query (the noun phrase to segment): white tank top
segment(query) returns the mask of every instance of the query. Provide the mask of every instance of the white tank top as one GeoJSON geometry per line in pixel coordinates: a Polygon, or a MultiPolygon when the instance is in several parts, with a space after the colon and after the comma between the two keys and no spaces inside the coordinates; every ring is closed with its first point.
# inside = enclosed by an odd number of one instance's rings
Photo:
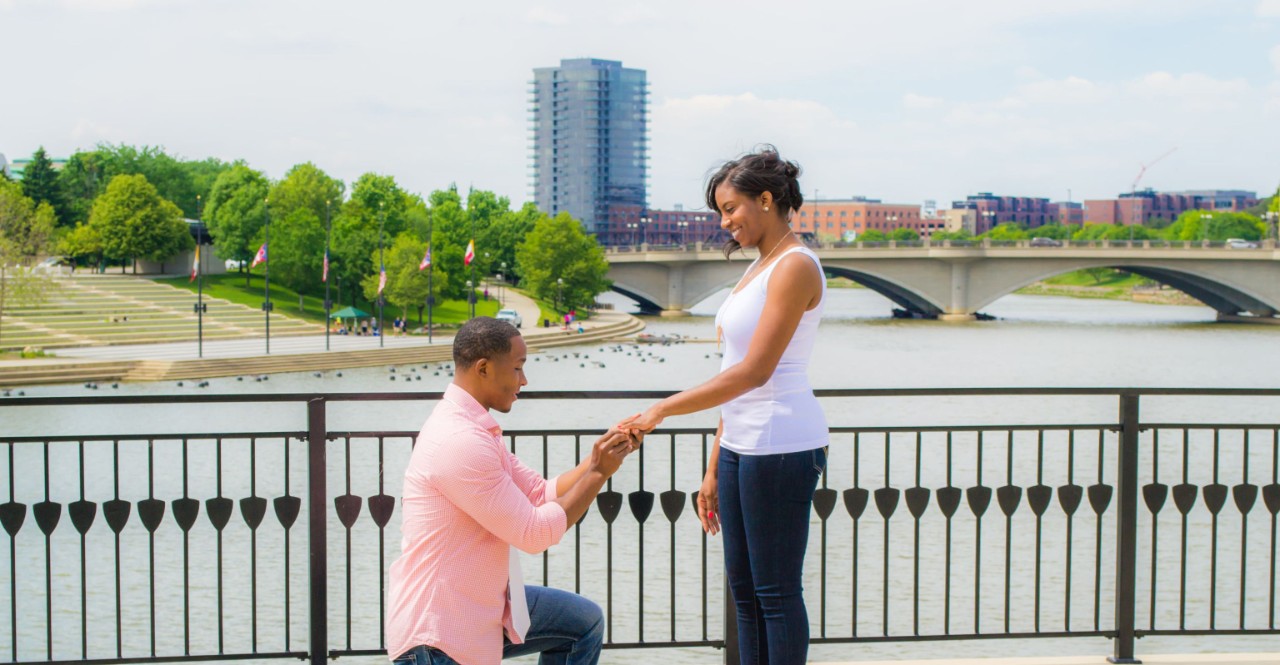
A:
{"type": "MultiPolygon", "coordinates": [[[[829,433],[825,417],[808,381],[807,371],[825,301],[826,279],[822,279],[822,297],[816,307],[804,313],[774,372],[765,384],[722,405],[723,432],[720,445],[739,454],[760,455],[806,451],[828,445],[829,433]]],[[[809,256],[821,271],[819,257],[806,247],[792,247],[735,293],[731,293],[716,314],[716,328],[724,344],[721,372],[743,361],[764,309],[769,281],[773,270],[788,253],[799,252],[809,256]]]]}

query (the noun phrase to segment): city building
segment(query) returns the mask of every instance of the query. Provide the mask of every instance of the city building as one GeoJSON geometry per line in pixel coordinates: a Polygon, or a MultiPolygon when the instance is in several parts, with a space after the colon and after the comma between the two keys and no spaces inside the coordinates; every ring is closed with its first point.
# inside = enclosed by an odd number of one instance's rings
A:
{"type": "Polygon", "coordinates": [[[1012,223],[1032,228],[1057,222],[1059,212],[1056,204],[1051,204],[1047,198],[1029,197],[995,196],[988,191],[968,196],[964,201],[954,201],[951,208],[970,210],[974,212],[974,234],[981,234],[1000,224],[1012,223]]]}
{"type": "MultiPolygon", "coordinates": [[[[6,163],[3,154],[0,154],[0,170],[3,170],[11,178],[15,180],[21,180],[24,169],[31,162],[31,158],[18,158],[6,163]]],[[[50,159],[52,168],[56,171],[60,170],[65,167],[68,162],[68,158],[59,158],[55,157],[50,159]]]]}
{"type": "Polygon", "coordinates": [[[682,205],[678,204],[671,210],[647,210],[643,212],[638,222],[628,222],[621,228],[609,228],[609,235],[616,240],[615,244],[681,245],[694,243],[723,242],[727,237],[720,227],[720,216],[712,211],[685,211],[682,205]]]}
{"type": "Polygon", "coordinates": [[[1208,210],[1222,212],[1239,212],[1258,204],[1256,192],[1241,190],[1194,190],[1179,192],[1156,192],[1150,188],[1140,191],[1120,194],[1117,198],[1086,200],[1084,204],[1084,216],[1086,222],[1131,225],[1173,221],[1181,214],[1189,210],[1208,210]]]}
{"type": "Polygon", "coordinates": [[[605,245],[621,242],[620,233],[640,223],[646,209],[647,112],[648,92],[645,70],[624,68],[621,62],[590,58],[562,60],[559,67],[535,68],[530,91],[530,106],[532,126],[532,175],[535,204],[550,216],[565,211],[578,220],[605,245]]]}
{"type": "Polygon", "coordinates": [[[791,221],[794,231],[813,233],[821,237],[852,240],[863,233],[873,229],[888,233],[898,228],[908,228],[916,231],[922,237],[927,237],[934,231],[944,228],[945,220],[941,218],[927,218],[922,215],[920,206],[911,204],[888,204],[881,201],[858,196],[847,199],[833,199],[806,201],[799,210],[792,213],[791,221]]]}
{"type": "Polygon", "coordinates": [[[1064,224],[1074,226],[1082,226],[1085,220],[1085,209],[1083,204],[1079,202],[1056,202],[1050,205],[1056,206],[1056,223],[1064,224]]]}

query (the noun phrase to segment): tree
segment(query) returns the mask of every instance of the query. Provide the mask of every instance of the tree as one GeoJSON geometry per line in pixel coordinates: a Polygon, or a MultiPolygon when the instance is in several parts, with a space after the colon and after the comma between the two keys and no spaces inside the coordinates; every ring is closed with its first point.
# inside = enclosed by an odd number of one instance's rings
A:
{"type": "Polygon", "coordinates": [[[996,226],[980,236],[995,241],[1010,241],[1023,240],[1029,237],[1025,229],[1017,223],[1007,222],[996,226]]]}
{"type": "Polygon", "coordinates": [[[41,146],[35,151],[29,164],[24,168],[21,183],[22,193],[37,204],[45,203],[52,207],[62,223],[66,223],[67,219],[61,219],[66,212],[65,199],[58,179],[58,175],[46,153],[45,149],[41,146]]]}
{"type": "Polygon", "coordinates": [[[107,166],[105,157],[100,151],[93,151],[79,151],[73,154],[58,175],[60,186],[66,199],[66,211],[64,217],[59,220],[68,225],[84,224],[88,222],[93,202],[111,178],[106,171],[107,166]]]}
{"type": "Polygon", "coordinates": [[[535,223],[534,229],[517,249],[516,260],[522,279],[522,285],[544,300],[558,299],[562,310],[588,306],[594,302],[596,295],[610,289],[611,283],[606,277],[609,266],[595,238],[584,233],[581,224],[563,211],[552,219],[544,216],[535,223]],[[563,286],[559,287],[558,280],[563,280],[563,286]]]}
{"type": "MultiPolygon", "coordinates": [[[[418,239],[414,233],[406,231],[397,236],[391,246],[385,250],[384,258],[387,275],[387,283],[383,293],[388,303],[401,309],[401,319],[407,319],[408,308],[413,307],[417,309],[419,323],[422,323],[422,313],[431,290],[438,298],[450,280],[445,273],[433,266],[426,270],[419,270],[419,266],[426,249],[425,241],[418,239]],[[433,270],[430,281],[428,277],[428,270],[433,270]]],[[[371,302],[376,300],[380,275],[376,272],[362,280],[361,285],[366,298],[371,302]]],[[[371,262],[376,266],[379,257],[376,249],[371,257],[371,262]]]]}
{"type": "Polygon", "coordinates": [[[1060,224],[1046,224],[1028,230],[1028,234],[1035,237],[1049,238],[1059,240],[1064,240],[1070,237],[1073,228],[1060,224]]]}
{"type": "Polygon", "coordinates": [[[102,195],[95,201],[89,223],[95,227],[102,240],[102,251],[108,258],[131,259],[143,258],[155,261],[162,261],[178,253],[193,248],[194,241],[178,207],[162,197],[153,185],[143,175],[120,175],[113,178],[102,195]]]}
{"type": "MultiPolygon", "coordinates": [[[[272,211],[270,260],[271,279],[301,294],[317,293],[323,290],[322,274],[325,231],[323,221],[308,207],[296,208],[286,216],[278,217],[273,206],[272,211]]],[[[254,242],[259,244],[263,240],[261,232],[254,242]]]]}
{"type": "Polygon", "coordinates": [[[918,241],[920,237],[919,233],[912,229],[905,227],[900,227],[894,229],[888,236],[890,240],[901,242],[911,242],[918,241]]]}
{"type": "Polygon", "coordinates": [[[0,182],[0,237],[4,243],[4,260],[21,265],[29,265],[52,249],[55,243],[56,215],[52,206],[46,201],[38,202],[24,194],[25,188],[16,183],[0,182]]]}
{"type": "Polygon", "coordinates": [[[97,228],[87,223],[82,223],[63,236],[59,243],[58,252],[74,261],[84,257],[92,257],[95,265],[101,267],[104,259],[102,240],[97,228]]]}
{"type": "Polygon", "coordinates": [[[544,216],[533,202],[526,202],[518,211],[504,211],[489,227],[485,242],[486,251],[493,251],[489,264],[490,270],[503,273],[503,278],[508,284],[520,284],[521,276],[516,259],[516,248],[535,228],[537,220],[544,216]]]}
{"type": "Polygon", "coordinates": [[[392,177],[366,173],[358,178],[352,187],[351,197],[342,207],[341,214],[333,219],[332,254],[335,262],[330,266],[338,281],[348,287],[353,295],[362,293],[360,286],[365,278],[377,272],[377,264],[369,260],[379,245],[379,229],[381,223],[383,247],[409,226],[409,208],[422,203],[401,189],[392,177]]]}
{"type": "Polygon", "coordinates": [[[336,212],[342,204],[345,187],[341,181],[330,177],[323,170],[308,162],[296,165],[289,170],[282,179],[271,188],[270,203],[272,215],[282,218],[287,217],[299,209],[307,209],[323,223],[327,210],[332,214],[336,212]]]}
{"type": "Polygon", "coordinates": [[[1166,229],[1166,237],[1171,240],[1176,240],[1198,242],[1203,240],[1220,241],[1232,238],[1239,238],[1247,240],[1258,240],[1266,237],[1266,224],[1258,218],[1244,213],[1224,212],[1214,212],[1202,210],[1190,210],[1181,214],[1174,223],[1166,229]]]}
{"type": "Polygon", "coordinates": [[[244,262],[241,268],[247,287],[249,276],[246,267],[257,248],[251,244],[258,234],[265,220],[269,183],[263,174],[242,164],[236,164],[218,176],[210,192],[204,213],[205,222],[213,239],[216,255],[225,260],[233,259],[244,262]]]}
{"type": "Polygon", "coordinates": [[[936,231],[930,235],[931,242],[952,241],[971,241],[973,238],[972,234],[966,229],[962,228],[954,231],[936,231]]]}

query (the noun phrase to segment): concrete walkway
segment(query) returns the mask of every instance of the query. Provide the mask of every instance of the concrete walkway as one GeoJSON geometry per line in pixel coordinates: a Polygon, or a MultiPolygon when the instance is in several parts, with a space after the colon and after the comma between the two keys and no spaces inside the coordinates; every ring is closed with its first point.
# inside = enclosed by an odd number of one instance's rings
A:
{"type": "MultiPolygon", "coordinates": [[[[1096,656],[1008,658],[991,658],[873,661],[861,661],[845,663],[826,663],[813,665],[1104,665],[1108,662],[1105,655],[1096,656]]],[[[1194,654],[1172,654],[1164,655],[1142,654],[1137,657],[1145,665],[1220,665],[1224,664],[1245,665],[1277,665],[1280,661],[1280,652],[1268,653],[1194,654]]]]}

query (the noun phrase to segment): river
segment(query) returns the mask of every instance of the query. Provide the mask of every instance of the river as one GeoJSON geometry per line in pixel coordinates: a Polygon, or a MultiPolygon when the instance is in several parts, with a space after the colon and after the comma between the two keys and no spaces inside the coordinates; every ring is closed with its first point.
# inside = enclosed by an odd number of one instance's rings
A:
{"type": "MultiPolygon", "coordinates": [[[[810,376],[816,388],[1005,387],[1274,387],[1280,372],[1280,327],[1216,324],[1210,308],[1035,296],[1008,295],[985,310],[998,320],[960,324],[888,319],[889,302],[867,289],[831,289],[810,376]]],[[[668,640],[675,610],[678,640],[701,638],[701,612],[697,573],[702,540],[686,512],[678,524],[674,562],[666,520],[657,506],[645,532],[645,585],[639,582],[638,528],[625,512],[614,527],[615,642],[668,640]],[[672,567],[680,589],[675,608],[668,601],[672,567]],[[647,603],[643,630],[634,609],[640,595],[647,603]]],[[[526,367],[531,390],[676,389],[692,385],[716,372],[720,361],[713,342],[693,341],[671,346],[640,347],[593,344],[534,355],[526,367]]],[[[880,576],[891,571],[889,632],[911,632],[911,541],[910,519],[895,515],[891,557],[883,556],[881,522],[873,507],[861,520],[863,542],[856,563],[851,555],[852,522],[839,504],[829,527],[828,635],[849,634],[851,574],[859,570],[859,635],[880,633],[880,576]]],[[[0,411],[5,434],[40,435],[304,430],[306,417],[298,405],[28,409],[0,411]]],[[[1115,398],[938,398],[830,400],[823,404],[832,426],[1115,422],[1115,398]]],[[[441,390],[448,382],[447,369],[437,366],[353,369],[336,372],[273,375],[268,381],[212,379],[205,388],[169,383],[103,387],[92,393],[82,386],[34,387],[26,395],[342,392],[441,390]]],[[[1102,638],[818,645],[810,653],[813,661],[914,657],[1106,654],[1111,644],[1102,638]]],[[[247,443],[227,443],[220,477],[211,446],[192,446],[188,468],[190,497],[279,495],[283,479],[262,469],[281,466],[280,447],[262,444],[256,477],[247,475],[247,443]]],[[[353,649],[378,644],[378,532],[365,518],[353,527],[353,649]]],[[[894,440],[893,470],[882,473],[878,441],[859,456],[860,476],[847,437],[834,440],[828,477],[831,488],[865,487],[913,485],[911,442],[894,440]]],[[[77,657],[79,649],[79,537],[64,527],[53,536],[57,630],[55,655],[77,657]]],[[[644,405],[616,400],[591,405],[528,401],[498,419],[507,428],[603,428],[644,405]]],[[[1143,402],[1144,421],[1274,422],[1274,404],[1258,399],[1152,398],[1143,402]]],[[[27,600],[44,597],[44,546],[29,523],[18,542],[20,573],[18,634],[25,658],[43,658],[44,608],[27,600]]],[[[644,488],[660,493],[671,484],[685,492],[698,488],[699,437],[653,438],[646,445],[644,488]]],[[[574,586],[573,552],[582,549],[583,592],[602,601],[604,528],[597,515],[587,516],[580,546],[568,537],[549,559],[548,579],[554,586],[574,586]]],[[[332,407],[329,429],[416,431],[430,406],[419,402],[341,403],[332,407]]],[[[1071,598],[1072,630],[1091,630],[1094,546],[1107,558],[1115,524],[1108,518],[1104,541],[1094,542],[1092,514],[1077,516],[1077,587],[1071,598]]],[[[984,525],[981,632],[999,632],[1003,601],[1003,517],[993,508],[984,525]]],[[[1151,637],[1138,642],[1139,653],[1214,650],[1255,651],[1280,649],[1273,637],[1151,637]]],[[[1006,444],[1000,438],[978,460],[989,465],[985,485],[1035,484],[1036,460],[1020,444],[1014,466],[1005,469],[1006,444]]],[[[648,319],[649,332],[706,340],[714,336],[711,318],[724,293],[699,305],[687,319],[648,319]]],[[[90,591],[90,646],[114,654],[114,590],[110,584],[90,591]]],[[[111,497],[113,477],[109,442],[87,443],[86,497],[99,501],[111,497]]],[[[294,529],[292,649],[305,648],[305,535],[294,529]]],[[[169,500],[183,495],[182,459],[174,442],[157,443],[155,496],[169,500]]],[[[281,582],[263,574],[257,630],[263,642],[281,642],[281,582]]],[[[126,629],[146,629],[147,568],[138,562],[124,573],[126,629]]],[[[377,448],[368,440],[353,441],[351,494],[378,494],[377,448]]],[[[717,651],[688,649],[609,651],[603,662],[646,662],[655,656],[675,664],[718,662],[717,651]]],[[[79,498],[79,458],[54,451],[50,497],[59,502],[79,498]]],[[[974,586],[962,561],[954,566],[953,631],[971,630],[974,586]]],[[[133,477],[121,498],[145,499],[145,445],[122,444],[122,477],[133,477]]],[[[248,531],[236,517],[227,529],[224,569],[243,572],[249,564],[248,531]]],[[[161,617],[182,612],[180,564],[159,565],[161,617]]],[[[345,647],[345,566],[335,565],[330,591],[335,648],[345,647]]],[[[1061,583],[1062,562],[1048,552],[1063,545],[1062,516],[1045,515],[1046,586],[1061,583]]],[[[941,521],[933,507],[923,521],[922,569],[939,573],[941,521]]],[[[1029,630],[1025,608],[1032,593],[1026,560],[1015,564],[1013,630],[1029,630]]],[[[1256,562],[1247,575],[1251,628],[1265,619],[1266,571],[1256,562]]],[[[1166,513],[1160,519],[1162,585],[1176,573],[1176,522],[1166,513]]],[[[387,440],[383,492],[396,495],[408,441],[387,440]]],[[[214,570],[214,534],[203,520],[192,532],[194,569],[214,570]]],[[[1044,483],[1054,487],[1067,481],[1062,443],[1052,434],[1044,458],[1044,483]]],[[[938,632],[937,581],[922,592],[922,632],[938,632]]],[[[811,607],[820,591],[817,518],[805,579],[811,607]]],[[[957,486],[975,483],[972,441],[958,442],[957,486]]],[[[125,529],[126,559],[145,563],[145,534],[135,520],[125,529]]],[[[922,485],[944,486],[936,441],[928,441],[922,485]]],[[[1260,485],[1271,471],[1273,449],[1255,444],[1248,457],[1260,485]]],[[[193,575],[193,604],[207,611],[213,604],[211,574],[193,575]]],[[[292,494],[305,492],[304,447],[292,443],[292,494]]],[[[553,440],[547,465],[552,473],[572,461],[571,441],[553,440]]],[[[1194,482],[1207,483],[1208,439],[1196,434],[1194,482]]],[[[337,444],[330,459],[332,494],[340,493],[347,452],[337,444]]],[[[1249,556],[1265,561],[1264,518],[1253,516],[1249,556]]],[[[1092,445],[1071,467],[1090,485],[1099,471],[1092,445]]],[[[15,484],[19,502],[44,498],[38,477],[20,477],[15,484]]],[[[88,538],[88,549],[111,561],[111,535],[99,526],[88,538]]],[[[227,601],[243,608],[248,589],[243,573],[227,580],[227,601]]],[[[638,463],[629,463],[613,482],[625,493],[640,487],[638,463]]],[[[719,599],[718,541],[708,541],[711,599],[719,599]]],[[[1157,623],[1177,622],[1176,597],[1161,591],[1157,623]]],[[[670,427],[715,427],[714,413],[668,420],[670,427]]],[[[956,519],[956,549],[973,548],[973,522],[956,519]]],[[[227,620],[228,643],[252,631],[242,614],[227,620]]],[[[40,469],[39,453],[31,446],[17,451],[16,467],[40,469]]],[[[387,564],[398,549],[397,516],[383,538],[387,564]]],[[[331,562],[343,555],[342,527],[332,518],[331,562]]],[[[193,635],[193,652],[216,651],[216,634],[193,635]]],[[[537,469],[545,464],[537,443],[516,450],[537,469]]],[[[1227,444],[1222,455],[1223,469],[1242,466],[1244,455],[1227,444]]],[[[1065,617],[1046,603],[1044,630],[1059,630],[1065,617]]],[[[181,644],[180,625],[158,631],[161,646],[181,644]]],[[[180,550],[181,533],[161,528],[156,542],[180,550]]],[[[1209,612],[1198,596],[1189,605],[1189,625],[1209,612]]],[[[540,557],[526,558],[526,577],[537,581],[542,571],[540,557]]],[[[1242,582],[1220,581],[1222,598],[1235,598],[1242,582]]],[[[259,548],[280,548],[279,532],[259,536],[259,548]]],[[[1239,544],[1238,514],[1221,542],[1239,544]]],[[[1102,626],[1111,615],[1103,576],[1102,626]]],[[[10,607],[9,584],[1,584],[0,608],[10,607]]],[[[125,637],[125,652],[142,648],[138,637],[125,637]]],[[[714,604],[709,634],[721,634],[714,604]]],[[[1025,507],[1013,523],[1030,529],[1025,507]]],[[[0,650],[8,655],[12,643],[0,632],[0,650]]],[[[2,548],[0,570],[9,570],[8,548],[2,548]]],[[[1177,461],[1175,441],[1159,445],[1177,461]]],[[[1240,554],[1226,549],[1223,561],[1236,561],[1240,554]]],[[[1240,482],[1235,469],[1222,483],[1240,482]]]]}

